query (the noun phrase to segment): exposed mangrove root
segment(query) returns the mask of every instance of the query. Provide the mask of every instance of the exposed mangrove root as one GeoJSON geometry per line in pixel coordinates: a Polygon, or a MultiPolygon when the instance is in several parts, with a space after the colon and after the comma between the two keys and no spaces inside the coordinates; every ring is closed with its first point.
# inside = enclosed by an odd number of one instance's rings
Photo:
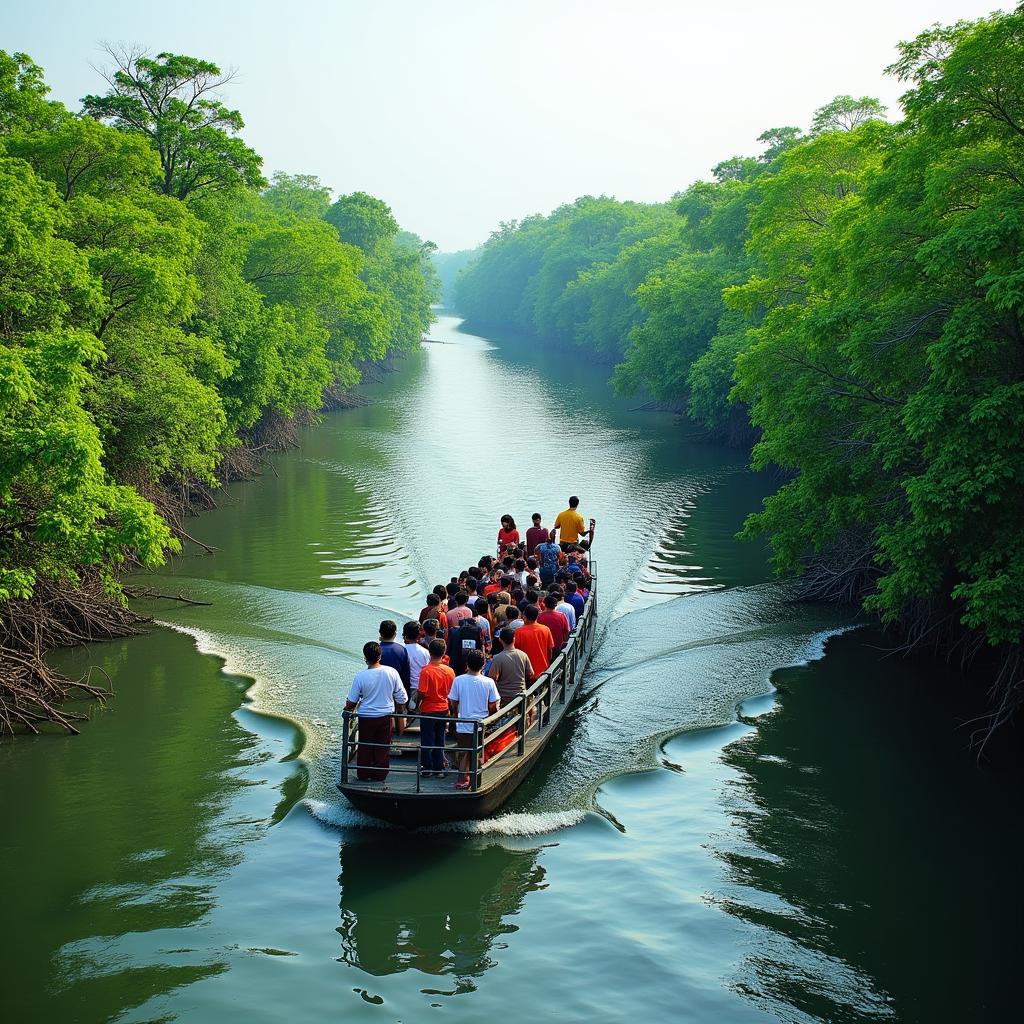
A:
{"type": "Polygon", "coordinates": [[[104,590],[96,574],[87,574],[76,588],[45,579],[37,583],[33,597],[27,601],[11,601],[0,606],[0,735],[25,731],[37,734],[43,725],[53,723],[71,733],[78,731],[73,723],[86,717],[60,706],[71,697],[91,698],[102,702],[111,691],[92,683],[93,669],[77,680],[67,678],[46,664],[45,653],[52,648],[75,646],[95,640],[108,640],[138,633],[140,624],[148,620],[120,604],[104,590]]]}

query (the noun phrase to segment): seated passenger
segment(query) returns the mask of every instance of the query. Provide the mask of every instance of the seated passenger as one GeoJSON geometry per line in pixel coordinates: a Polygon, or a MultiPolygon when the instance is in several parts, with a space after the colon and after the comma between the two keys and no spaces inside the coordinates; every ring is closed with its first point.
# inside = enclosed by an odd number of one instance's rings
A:
{"type": "Polygon", "coordinates": [[[539,611],[537,605],[529,605],[524,614],[526,623],[515,631],[514,640],[515,647],[523,651],[529,657],[536,676],[540,676],[550,666],[554,644],[553,636],[547,626],[538,623],[539,611]]]}
{"type": "Polygon", "coordinates": [[[568,620],[564,613],[557,610],[558,600],[553,594],[547,594],[544,599],[544,609],[538,617],[538,622],[548,627],[552,634],[554,642],[554,655],[557,656],[564,648],[570,636],[570,629],[568,620]]]}
{"type": "Polygon", "coordinates": [[[419,710],[420,716],[421,772],[424,777],[443,777],[448,766],[444,750],[445,735],[449,705],[448,695],[456,673],[447,665],[446,647],[443,640],[435,639],[430,642],[428,650],[429,660],[420,673],[420,689],[419,710]]]}
{"type": "MultiPolygon", "coordinates": [[[[478,650],[469,650],[465,658],[465,672],[455,677],[449,692],[449,706],[452,717],[471,720],[457,722],[456,727],[460,776],[454,787],[463,790],[470,788],[471,755],[474,739],[473,721],[481,721],[498,710],[499,695],[493,680],[480,674],[484,663],[483,653],[478,650]]],[[[477,766],[482,767],[482,748],[478,753],[477,766]]]]}

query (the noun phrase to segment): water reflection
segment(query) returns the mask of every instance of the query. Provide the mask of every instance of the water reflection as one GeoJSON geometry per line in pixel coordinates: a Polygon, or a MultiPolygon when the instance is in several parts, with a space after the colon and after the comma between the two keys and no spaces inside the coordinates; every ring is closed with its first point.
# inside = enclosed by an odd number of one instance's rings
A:
{"type": "Polygon", "coordinates": [[[1021,767],[977,767],[954,729],[957,715],[966,718],[963,681],[951,672],[909,673],[907,662],[886,660],[860,635],[834,639],[827,661],[777,675],[786,690],[779,711],[759,720],[757,729],[723,749],[722,761],[732,771],[720,795],[733,829],[718,839],[714,852],[726,869],[727,886],[718,902],[722,909],[754,926],[759,939],[735,981],[735,989],[779,1015],[796,1011],[826,1021],[995,1019],[1016,1014],[1018,930],[1021,898],[1014,888],[996,899],[963,897],[986,889],[985,879],[1014,878],[1024,834],[1018,815],[1006,815],[1005,794],[1020,791],[1021,767]]]}
{"type": "Polygon", "coordinates": [[[497,844],[482,845],[462,837],[443,838],[418,835],[414,842],[379,837],[346,836],[340,848],[341,961],[378,977],[415,969],[431,975],[451,977],[453,983],[435,994],[452,994],[474,990],[473,980],[495,965],[491,952],[506,948],[501,938],[519,929],[511,919],[521,910],[528,893],[544,888],[544,869],[538,862],[539,849],[516,849],[497,844]]]}

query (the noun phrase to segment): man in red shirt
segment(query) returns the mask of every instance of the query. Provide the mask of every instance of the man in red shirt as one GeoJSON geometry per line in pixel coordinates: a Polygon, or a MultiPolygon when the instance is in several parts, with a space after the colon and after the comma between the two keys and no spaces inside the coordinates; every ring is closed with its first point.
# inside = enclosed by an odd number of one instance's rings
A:
{"type": "Polygon", "coordinates": [[[554,643],[554,656],[561,652],[568,640],[570,633],[570,629],[568,619],[565,614],[557,610],[558,598],[551,594],[547,594],[544,599],[544,609],[539,615],[537,620],[539,624],[545,625],[551,632],[554,643]]]}
{"type": "Polygon", "coordinates": [[[515,632],[514,646],[528,655],[536,677],[546,671],[551,662],[554,648],[554,641],[550,628],[538,622],[539,612],[537,605],[529,604],[524,611],[525,624],[519,627],[515,632]]]}
{"type": "Polygon", "coordinates": [[[548,530],[541,525],[542,517],[540,513],[534,513],[532,516],[533,526],[527,530],[526,537],[526,553],[527,557],[534,554],[536,546],[547,541],[548,537],[548,530]]]}

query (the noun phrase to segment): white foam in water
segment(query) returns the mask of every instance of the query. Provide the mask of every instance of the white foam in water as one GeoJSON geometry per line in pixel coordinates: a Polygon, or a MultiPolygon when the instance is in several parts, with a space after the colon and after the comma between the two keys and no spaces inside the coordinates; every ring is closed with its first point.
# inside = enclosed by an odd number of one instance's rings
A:
{"type": "Polygon", "coordinates": [[[534,836],[562,830],[580,824],[586,817],[584,810],[566,810],[530,813],[508,813],[489,818],[442,823],[427,827],[422,831],[435,832],[449,832],[472,835],[534,836]]]}
{"type": "MultiPolygon", "coordinates": [[[[425,827],[420,831],[434,833],[451,833],[467,835],[495,835],[525,837],[555,832],[581,823],[587,815],[581,809],[532,813],[508,813],[485,819],[448,822],[425,827]]],[[[311,815],[323,824],[339,830],[352,828],[373,829],[395,829],[399,827],[367,815],[347,804],[308,799],[303,803],[311,815]]]]}

